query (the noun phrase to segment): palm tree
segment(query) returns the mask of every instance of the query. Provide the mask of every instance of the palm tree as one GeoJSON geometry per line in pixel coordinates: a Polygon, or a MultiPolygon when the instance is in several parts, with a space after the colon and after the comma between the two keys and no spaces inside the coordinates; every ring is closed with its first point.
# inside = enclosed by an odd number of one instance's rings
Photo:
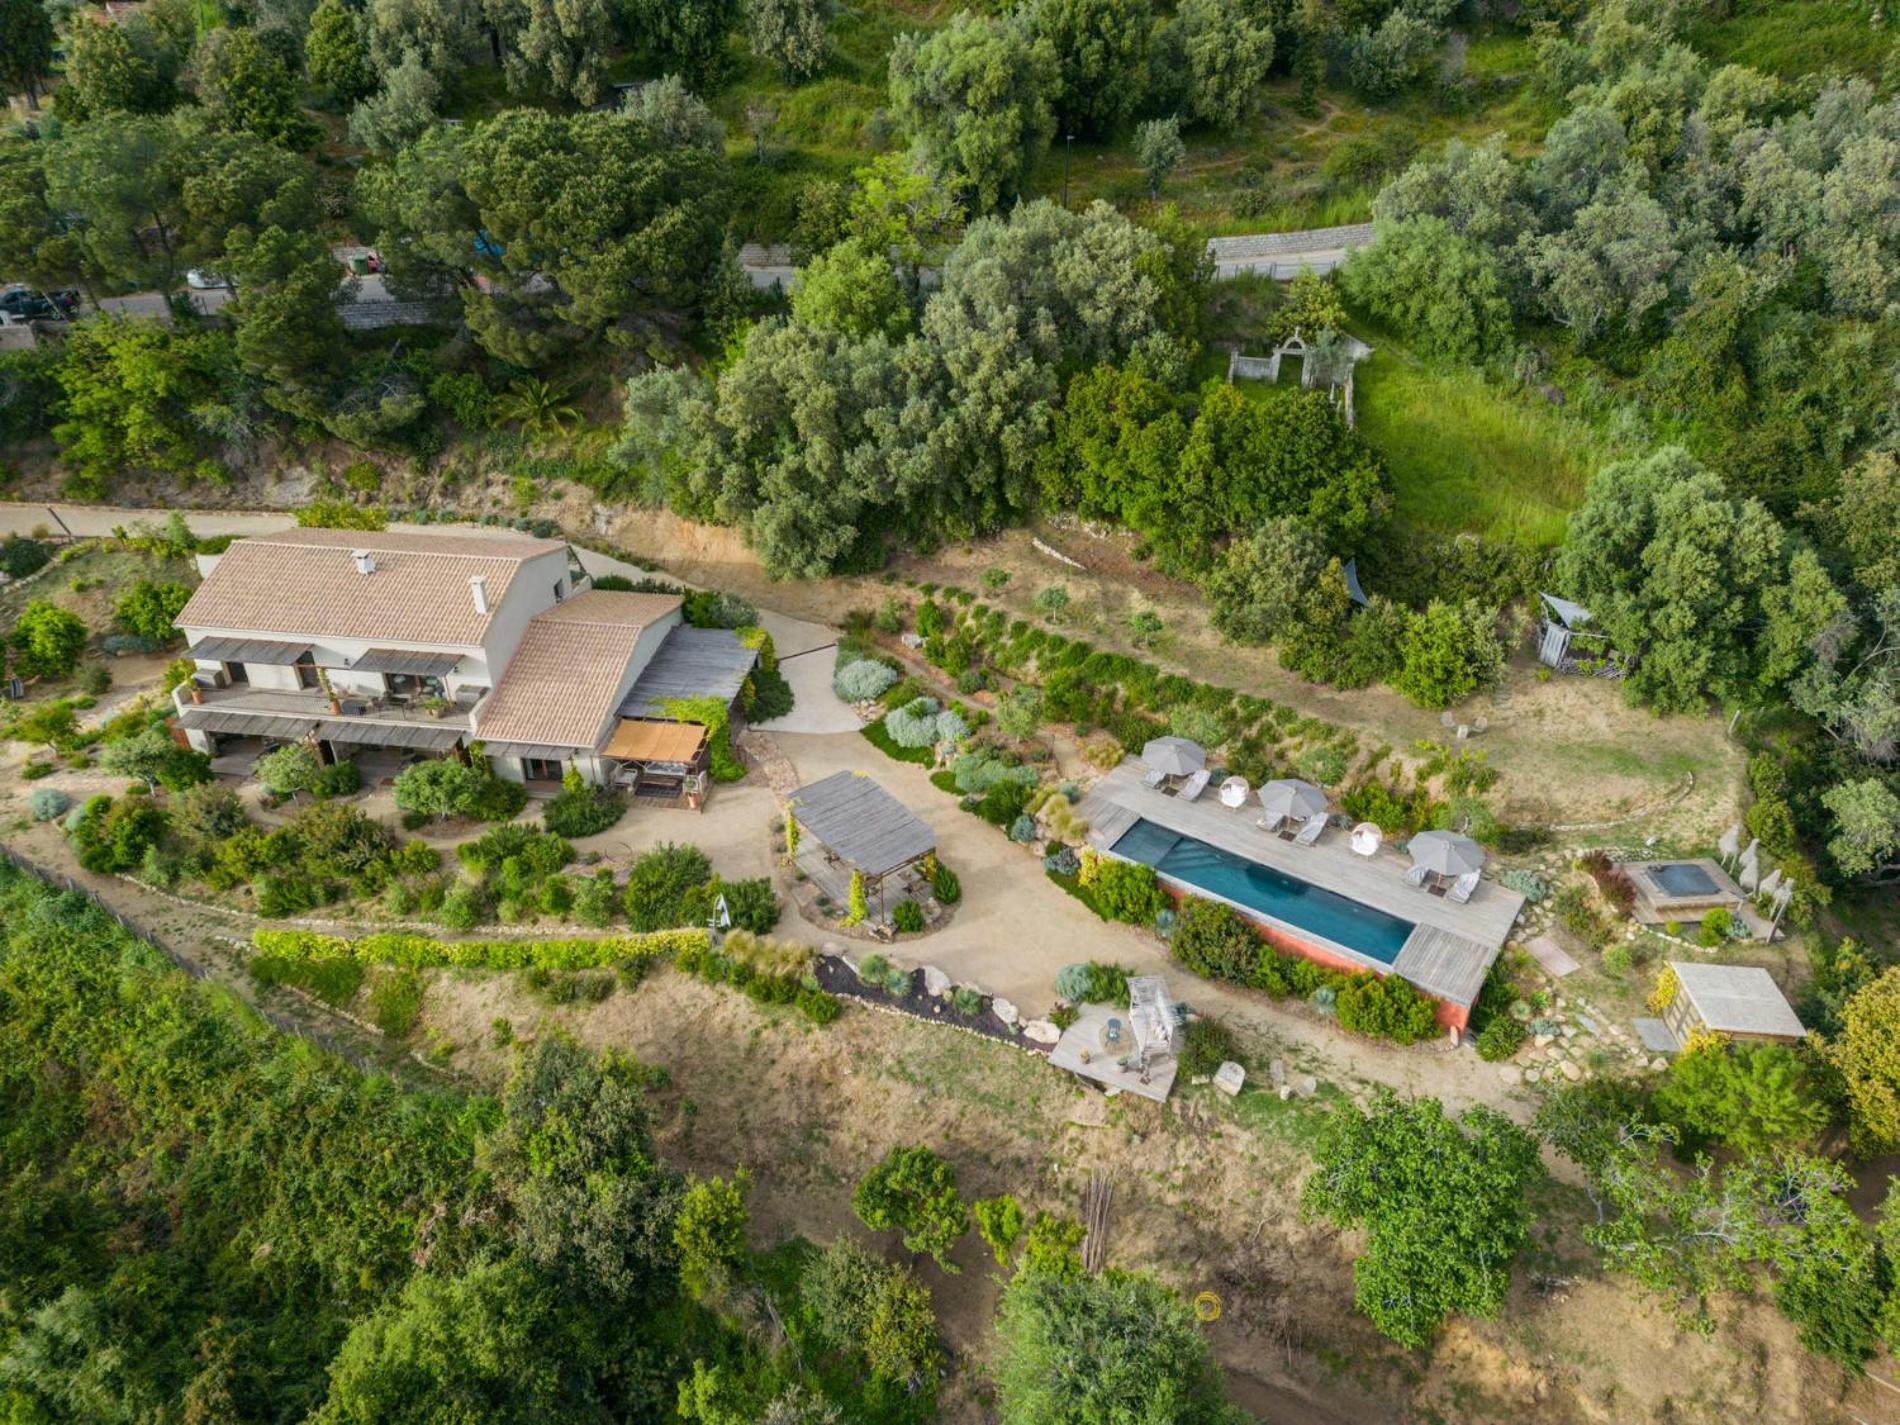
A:
{"type": "Polygon", "coordinates": [[[496,402],[496,417],[500,422],[516,422],[524,434],[537,438],[565,435],[569,427],[581,419],[580,409],[572,403],[570,390],[538,378],[526,378],[513,384],[496,402]]]}

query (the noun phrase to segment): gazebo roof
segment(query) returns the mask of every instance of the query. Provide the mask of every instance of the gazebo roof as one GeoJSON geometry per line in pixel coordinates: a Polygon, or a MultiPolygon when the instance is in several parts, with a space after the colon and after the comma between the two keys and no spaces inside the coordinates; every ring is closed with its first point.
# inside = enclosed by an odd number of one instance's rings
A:
{"type": "Polygon", "coordinates": [[[1807,1032],[1768,972],[1758,967],[1671,961],[1669,966],[1675,973],[1681,990],[1710,1029],[1720,1032],[1741,1033],[1800,1038],[1807,1032]]]}
{"type": "Polygon", "coordinates": [[[795,790],[787,800],[796,821],[839,857],[869,877],[885,875],[919,859],[936,849],[935,831],[866,774],[845,770],[795,790]]]}

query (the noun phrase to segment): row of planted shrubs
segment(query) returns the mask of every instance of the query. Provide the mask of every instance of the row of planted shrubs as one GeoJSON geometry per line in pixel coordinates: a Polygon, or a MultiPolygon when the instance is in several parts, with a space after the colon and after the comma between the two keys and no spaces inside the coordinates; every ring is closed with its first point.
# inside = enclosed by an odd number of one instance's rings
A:
{"type": "Polygon", "coordinates": [[[292,983],[336,1005],[353,997],[369,966],[387,966],[405,970],[452,967],[547,974],[613,967],[632,981],[665,959],[706,982],[731,985],[759,1004],[792,1006],[814,1023],[829,1024],[841,1013],[838,1000],[819,986],[813,974],[812,949],[735,930],[718,948],[706,929],[685,928],[635,934],[589,938],[547,938],[508,940],[447,940],[407,933],[372,933],[352,938],[309,931],[260,929],[253,933],[252,975],[261,984],[292,983]]]}
{"type": "Polygon", "coordinates": [[[1243,917],[1225,904],[1187,896],[1178,910],[1171,940],[1173,958],[1198,975],[1263,991],[1275,998],[1296,995],[1333,1010],[1344,1028],[1406,1045],[1436,1036],[1435,1002],[1400,977],[1331,967],[1277,949],[1262,939],[1243,917]]]}
{"type": "Polygon", "coordinates": [[[821,988],[813,972],[815,954],[810,947],[736,931],[715,948],[708,939],[677,952],[673,962],[680,969],[709,983],[730,985],[761,1005],[790,1005],[815,1024],[824,1025],[833,1022],[842,1011],[837,997],[821,988]]]}
{"type": "Polygon", "coordinates": [[[570,970],[681,957],[704,949],[712,943],[709,931],[699,928],[682,928],[638,934],[585,938],[446,940],[424,935],[398,932],[378,932],[352,938],[309,931],[260,929],[253,932],[252,943],[260,955],[286,961],[326,961],[353,960],[361,964],[383,964],[415,969],[453,966],[497,970],[515,970],[534,966],[550,970],[570,970]]]}

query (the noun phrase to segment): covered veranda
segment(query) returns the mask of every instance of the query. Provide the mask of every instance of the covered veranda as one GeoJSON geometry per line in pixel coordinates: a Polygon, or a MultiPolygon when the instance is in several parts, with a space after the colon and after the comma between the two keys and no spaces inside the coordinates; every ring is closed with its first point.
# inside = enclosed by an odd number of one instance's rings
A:
{"type": "Polygon", "coordinates": [[[609,784],[629,791],[637,798],[678,801],[694,811],[703,807],[709,783],[709,734],[705,727],[696,723],[634,718],[622,718],[601,753],[608,762],[609,784]]]}

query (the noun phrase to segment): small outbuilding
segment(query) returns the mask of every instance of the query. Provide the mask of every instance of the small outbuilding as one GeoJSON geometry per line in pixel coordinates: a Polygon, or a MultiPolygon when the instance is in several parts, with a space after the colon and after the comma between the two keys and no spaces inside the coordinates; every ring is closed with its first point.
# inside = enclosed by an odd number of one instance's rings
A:
{"type": "Polygon", "coordinates": [[[1798,1043],[1807,1032],[1768,971],[1755,967],[1673,961],[1668,963],[1677,983],[1677,992],[1662,1011],[1663,1021],[1679,1042],[1685,1042],[1693,1031],[1712,1031],[1737,1041],[1798,1043]]]}

